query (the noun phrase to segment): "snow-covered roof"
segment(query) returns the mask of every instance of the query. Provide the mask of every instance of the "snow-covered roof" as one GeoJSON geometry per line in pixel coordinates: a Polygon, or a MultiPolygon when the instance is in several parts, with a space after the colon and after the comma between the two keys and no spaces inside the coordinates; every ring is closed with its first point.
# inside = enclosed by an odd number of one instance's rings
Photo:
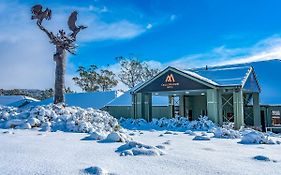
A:
{"type": "MultiPolygon", "coordinates": [[[[132,97],[131,92],[130,90],[126,92],[120,96],[114,99],[104,106],[132,106],[132,97]]],[[[155,106],[167,106],[168,104],[168,98],[164,96],[153,96],[152,99],[152,105],[155,106]]]]}
{"type": "Polygon", "coordinates": [[[243,74],[249,67],[253,67],[255,74],[257,80],[262,89],[260,96],[260,101],[262,105],[269,105],[267,104],[274,105],[281,104],[281,83],[280,79],[281,75],[281,60],[277,59],[270,60],[260,61],[240,64],[225,65],[223,66],[208,67],[207,72],[203,66],[203,68],[189,69],[203,76],[209,77],[213,79],[218,82],[227,83],[239,83],[243,74]],[[220,70],[225,70],[225,72],[220,72],[220,70]],[[210,72],[214,72],[211,75],[210,72]]]}
{"type": "MultiPolygon", "coordinates": [[[[104,104],[106,104],[115,98],[116,98],[116,91],[110,91],[106,92],[95,92],[77,93],[73,93],[65,94],[65,101],[67,105],[72,106],[78,106],[83,108],[87,108],[92,107],[90,108],[100,109],[106,105],[104,104]]],[[[53,98],[49,98],[48,99],[38,102],[29,104],[33,106],[42,105],[46,105],[52,103],[53,103],[53,98]]]]}
{"type": "Polygon", "coordinates": [[[10,96],[0,96],[0,105],[9,106],[19,107],[23,105],[23,104],[27,102],[28,103],[37,101],[39,100],[30,97],[19,95],[12,95],[10,96]]]}
{"type": "Polygon", "coordinates": [[[217,85],[222,86],[237,86],[242,85],[248,73],[251,68],[250,66],[242,66],[240,67],[225,67],[211,68],[213,69],[208,68],[193,70],[191,68],[190,72],[193,72],[216,83],[217,85]]]}

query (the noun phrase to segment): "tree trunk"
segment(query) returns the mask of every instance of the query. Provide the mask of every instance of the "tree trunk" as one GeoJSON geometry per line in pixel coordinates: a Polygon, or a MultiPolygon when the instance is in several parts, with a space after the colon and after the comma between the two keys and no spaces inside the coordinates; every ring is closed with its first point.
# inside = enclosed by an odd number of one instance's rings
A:
{"type": "Polygon", "coordinates": [[[65,101],[64,95],[65,87],[65,71],[66,53],[65,49],[62,48],[57,46],[56,48],[56,52],[54,55],[54,61],[56,62],[55,79],[54,104],[60,103],[64,103],[65,101]]]}

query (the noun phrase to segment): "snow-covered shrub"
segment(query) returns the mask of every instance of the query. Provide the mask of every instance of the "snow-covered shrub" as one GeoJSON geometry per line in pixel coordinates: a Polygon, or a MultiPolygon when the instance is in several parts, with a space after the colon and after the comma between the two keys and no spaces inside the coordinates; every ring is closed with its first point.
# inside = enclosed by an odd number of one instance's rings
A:
{"type": "Polygon", "coordinates": [[[16,128],[21,129],[31,129],[32,128],[30,124],[28,123],[22,123],[22,124],[16,127],[16,128]]]}
{"type": "Polygon", "coordinates": [[[201,116],[197,119],[199,120],[193,121],[191,121],[189,125],[189,128],[193,130],[205,130],[207,131],[215,127],[215,124],[210,120],[209,120],[207,116],[201,116]]]}
{"type": "Polygon", "coordinates": [[[245,144],[275,144],[273,140],[269,138],[269,136],[261,132],[253,130],[245,130],[243,133],[240,143],[245,144]]]}
{"type": "Polygon", "coordinates": [[[29,124],[33,127],[39,127],[41,124],[40,120],[36,118],[30,117],[32,118],[30,118],[27,120],[29,124]]]}
{"type": "Polygon", "coordinates": [[[23,120],[19,119],[10,119],[12,120],[8,120],[6,123],[6,126],[4,127],[9,128],[15,128],[23,124],[25,122],[23,120]]]}
{"type": "Polygon", "coordinates": [[[120,127],[117,120],[113,117],[107,112],[90,108],[85,109],[78,107],[73,107],[75,106],[68,107],[62,104],[51,104],[49,105],[39,106],[32,108],[25,109],[22,111],[16,108],[10,107],[0,106],[0,126],[2,125],[7,128],[14,128],[21,125],[23,123],[29,123],[33,127],[42,127],[42,130],[50,130],[54,131],[59,130],[65,131],[80,132],[90,132],[97,131],[105,133],[109,133],[120,130],[120,127]]]}
{"type": "Polygon", "coordinates": [[[219,138],[234,139],[239,138],[241,137],[239,131],[227,128],[223,128],[217,127],[218,128],[214,128],[212,131],[214,135],[215,138],[219,138]]]}
{"type": "Polygon", "coordinates": [[[19,114],[18,111],[18,109],[14,107],[6,106],[1,106],[0,104],[0,120],[6,121],[7,120],[12,119],[19,114]]]}
{"type": "Polygon", "coordinates": [[[154,146],[147,145],[134,141],[130,141],[125,144],[119,147],[116,151],[117,152],[119,152],[121,156],[129,156],[127,155],[134,156],[140,155],[153,156],[158,156],[166,154],[161,150],[158,148],[154,146]]]}
{"type": "Polygon", "coordinates": [[[189,121],[187,117],[180,117],[178,116],[174,118],[166,118],[154,119],[150,122],[147,122],[143,119],[125,119],[123,118],[119,120],[119,121],[123,127],[128,128],[137,128],[139,127],[151,129],[153,128],[157,129],[176,130],[183,130],[183,131],[188,129],[191,130],[202,130],[207,131],[215,127],[215,124],[210,120],[209,120],[207,116],[202,117],[201,115],[198,119],[198,120],[193,121],[189,121]]]}

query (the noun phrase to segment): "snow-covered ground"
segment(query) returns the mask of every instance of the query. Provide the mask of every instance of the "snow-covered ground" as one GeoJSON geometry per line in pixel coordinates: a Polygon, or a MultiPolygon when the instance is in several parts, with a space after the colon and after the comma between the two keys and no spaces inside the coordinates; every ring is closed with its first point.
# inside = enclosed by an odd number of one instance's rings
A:
{"type": "Polygon", "coordinates": [[[0,174],[19,174],[23,175],[42,174],[48,175],[61,174],[95,174],[99,175],[112,174],[128,175],[151,174],[155,175],[176,174],[274,174],[280,174],[281,160],[281,140],[280,135],[266,134],[245,127],[238,131],[232,129],[231,125],[226,125],[221,128],[217,126],[205,116],[195,121],[189,121],[185,117],[167,118],[162,118],[149,123],[142,119],[135,120],[129,119],[123,119],[119,121],[106,112],[89,108],[85,109],[77,107],[60,105],[47,105],[23,110],[11,107],[0,106],[0,174]]]}
{"type": "MultiPolygon", "coordinates": [[[[129,130],[127,132],[134,141],[153,146],[157,146],[166,154],[159,156],[147,156],[143,155],[135,156],[121,156],[117,149],[125,143],[117,142],[107,142],[83,139],[90,135],[86,133],[54,132],[41,132],[34,129],[28,130],[14,129],[0,129],[0,174],[19,174],[23,175],[38,174],[45,174],[49,175],[58,174],[93,174],[99,170],[114,174],[126,175],[143,174],[163,175],[168,174],[225,174],[280,174],[281,160],[281,145],[277,144],[243,144],[237,143],[242,139],[230,139],[212,138],[213,134],[207,133],[207,137],[211,137],[211,140],[205,140],[201,141],[193,140],[194,136],[180,132],[173,132],[157,131],[153,130],[149,131],[129,130]],[[270,161],[263,160],[263,156],[268,157],[270,161]]],[[[200,132],[196,131],[197,136],[203,134],[200,132]]],[[[278,141],[279,138],[272,138],[278,141]]]]}

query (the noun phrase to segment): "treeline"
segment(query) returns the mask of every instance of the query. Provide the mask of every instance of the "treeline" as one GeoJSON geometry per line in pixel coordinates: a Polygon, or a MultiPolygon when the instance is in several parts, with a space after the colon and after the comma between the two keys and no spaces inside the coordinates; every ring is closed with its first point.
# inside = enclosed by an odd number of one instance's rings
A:
{"type": "Polygon", "coordinates": [[[156,75],[159,71],[159,69],[153,68],[149,66],[146,62],[142,62],[136,58],[117,57],[116,59],[120,67],[120,72],[119,70],[117,76],[114,72],[110,70],[109,65],[105,68],[98,69],[97,65],[91,65],[87,68],[80,66],[77,71],[79,74],[79,76],[73,78],[74,82],[84,91],[88,92],[99,91],[107,91],[112,90],[112,88],[116,87],[119,81],[123,83],[130,88],[135,87],[136,85],[149,79],[156,75]]]}
{"type": "MultiPolygon", "coordinates": [[[[53,97],[54,93],[54,91],[51,87],[50,89],[41,90],[35,89],[12,89],[10,90],[0,89],[0,96],[4,96],[19,95],[31,97],[39,100],[43,100],[48,98],[53,97]]],[[[69,87],[65,89],[66,94],[67,93],[72,93],[75,91],[72,91],[69,87]]]]}

